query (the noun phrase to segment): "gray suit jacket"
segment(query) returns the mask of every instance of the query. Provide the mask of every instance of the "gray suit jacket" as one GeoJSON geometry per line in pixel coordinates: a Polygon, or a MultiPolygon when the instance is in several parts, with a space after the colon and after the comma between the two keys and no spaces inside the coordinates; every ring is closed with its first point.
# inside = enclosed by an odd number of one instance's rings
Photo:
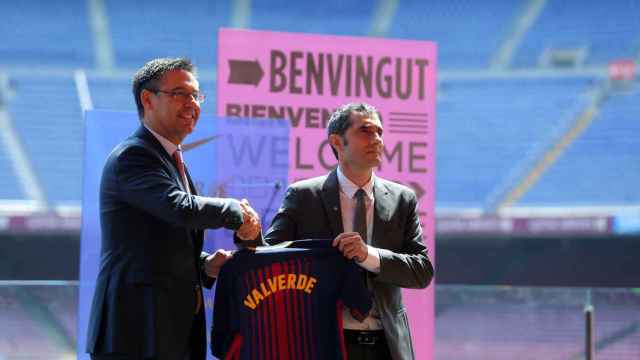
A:
{"type": "MultiPolygon", "coordinates": [[[[393,359],[413,359],[414,355],[406,312],[402,300],[400,288],[426,288],[433,278],[434,269],[428,257],[426,248],[422,240],[422,231],[417,211],[417,201],[414,192],[407,187],[376,177],[374,184],[375,203],[372,246],[380,249],[380,274],[369,273],[375,300],[381,319],[393,359]]],[[[327,175],[292,184],[288,189],[282,206],[278,211],[265,237],[265,241],[270,244],[288,241],[311,238],[334,238],[343,231],[337,174],[335,170],[327,175]]]]}

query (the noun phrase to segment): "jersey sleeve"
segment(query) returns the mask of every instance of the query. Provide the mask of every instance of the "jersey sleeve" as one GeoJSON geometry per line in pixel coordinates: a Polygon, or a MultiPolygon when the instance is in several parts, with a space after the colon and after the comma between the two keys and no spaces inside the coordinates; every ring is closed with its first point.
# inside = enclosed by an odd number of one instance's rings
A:
{"type": "Polygon", "coordinates": [[[235,336],[238,332],[237,319],[234,318],[234,314],[238,315],[238,310],[233,308],[235,303],[233,300],[235,292],[234,279],[233,272],[234,274],[235,262],[232,257],[222,268],[219,274],[216,286],[214,301],[212,328],[211,331],[211,348],[212,354],[218,358],[223,358],[230,348],[235,336]]]}

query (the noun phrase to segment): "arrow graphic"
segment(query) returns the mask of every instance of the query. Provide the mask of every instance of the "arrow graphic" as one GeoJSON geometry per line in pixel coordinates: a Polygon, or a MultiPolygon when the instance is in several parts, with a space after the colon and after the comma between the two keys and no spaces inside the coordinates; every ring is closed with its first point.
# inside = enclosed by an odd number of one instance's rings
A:
{"type": "Polygon", "coordinates": [[[263,77],[264,73],[258,61],[236,60],[228,59],[230,70],[228,82],[230,84],[258,85],[263,77]]]}

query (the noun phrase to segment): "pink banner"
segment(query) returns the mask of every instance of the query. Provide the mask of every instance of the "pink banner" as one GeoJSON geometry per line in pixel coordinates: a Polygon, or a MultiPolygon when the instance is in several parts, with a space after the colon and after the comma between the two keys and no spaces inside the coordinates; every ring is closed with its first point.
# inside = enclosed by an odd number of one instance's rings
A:
{"type": "MultiPolygon", "coordinates": [[[[221,29],[219,33],[217,111],[218,116],[257,118],[285,118],[291,121],[289,182],[325,174],[336,166],[336,161],[327,142],[326,123],[335,108],[347,102],[366,102],[375,106],[380,112],[384,129],[385,150],[381,167],[376,171],[377,175],[412,187],[418,196],[425,241],[429,249],[431,260],[435,261],[434,213],[436,44],[432,42],[348,37],[221,29]]],[[[426,290],[403,292],[408,311],[417,359],[432,359],[434,332],[434,284],[426,290]]]]}

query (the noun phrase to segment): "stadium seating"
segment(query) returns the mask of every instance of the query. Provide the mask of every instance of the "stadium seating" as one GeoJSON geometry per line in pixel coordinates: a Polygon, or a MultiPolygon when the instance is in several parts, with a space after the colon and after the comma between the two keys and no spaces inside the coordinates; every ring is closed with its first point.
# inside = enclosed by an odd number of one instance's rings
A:
{"type": "MultiPolygon", "coordinates": [[[[582,0],[542,1],[542,10],[517,42],[508,68],[497,72],[490,68],[491,61],[514,32],[527,6],[537,1],[521,0],[382,1],[332,0],[317,2],[274,0],[193,0],[185,3],[157,0],[58,0],[0,1],[0,78],[9,77],[8,90],[0,100],[0,111],[6,110],[50,206],[81,206],[84,139],[83,118],[72,70],[85,68],[94,109],[136,111],[131,91],[132,72],[150,58],[162,56],[189,56],[200,69],[200,85],[207,98],[201,110],[204,116],[216,114],[217,31],[221,27],[245,27],[249,29],[356,36],[370,36],[380,4],[398,4],[389,16],[388,38],[437,41],[438,45],[438,90],[436,122],[436,205],[437,209],[491,209],[500,196],[511,190],[589,105],[595,90],[605,82],[607,63],[618,58],[633,59],[640,67],[640,2],[636,0],[586,1],[582,0]],[[92,27],[91,5],[104,4],[106,39],[110,40],[115,68],[101,68],[95,56],[102,50],[92,27]],[[584,67],[544,69],[541,61],[550,50],[574,50],[584,52],[584,67]],[[248,5],[238,22],[235,12],[238,5],[248,5]]],[[[452,286],[440,283],[436,287],[435,358],[439,360],[583,359],[585,289],[452,286]]],[[[636,206],[640,203],[640,81],[634,81],[625,89],[612,89],[587,128],[575,138],[514,207],[636,206]]],[[[41,359],[75,358],[77,334],[77,287],[0,285],[0,360],[18,358],[41,359]]],[[[640,359],[640,291],[593,288],[596,313],[596,359],[640,359]]],[[[28,199],[3,140],[0,136],[0,202],[28,199]]]]}
{"type": "Polygon", "coordinates": [[[23,200],[27,198],[23,191],[13,167],[10,155],[4,148],[5,144],[0,139],[0,174],[4,174],[0,178],[0,200],[23,200]]]}
{"type": "Polygon", "coordinates": [[[332,0],[323,2],[324,6],[318,7],[316,3],[303,1],[297,2],[282,0],[271,1],[267,0],[252,1],[252,8],[250,29],[263,30],[340,35],[361,36],[366,36],[369,30],[373,13],[373,6],[363,6],[362,1],[352,0],[332,0]]]}
{"type": "Polygon", "coordinates": [[[101,110],[128,111],[136,111],[136,107],[132,93],[130,79],[105,77],[98,77],[88,76],[89,91],[94,109],[101,110]]]}
{"type": "Polygon", "coordinates": [[[564,128],[583,108],[587,98],[584,94],[590,87],[592,80],[586,76],[568,79],[527,79],[460,80],[444,81],[439,85],[436,156],[436,196],[438,208],[483,208],[490,204],[493,195],[498,194],[511,184],[509,180],[523,174],[533,157],[540,155],[540,151],[553,137],[558,130],[564,128]]]}
{"type": "Polygon", "coordinates": [[[77,287],[39,287],[19,286],[15,287],[1,286],[0,291],[0,325],[0,359],[26,358],[31,359],[68,359],[75,354],[74,344],[76,336],[76,324],[77,287]]]}
{"type": "MultiPolygon", "coordinates": [[[[584,359],[585,323],[584,310],[587,290],[579,288],[529,288],[439,285],[437,289],[435,358],[439,360],[467,360],[486,359],[499,360],[522,359],[584,359]]],[[[596,289],[592,295],[596,321],[594,339],[597,359],[631,359],[638,355],[640,336],[640,322],[637,317],[630,316],[640,304],[640,297],[624,289],[596,289]]]]}
{"type": "Polygon", "coordinates": [[[614,92],[603,105],[600,112],[582,135],[566,149],[566,153],[549,169],[536,186],[523,197],[519,204],[530,206],[553,206],[632,205],[640,203],[640,194],[637,190],[637,186],[640,182],[640,138],[636,135],[640,133],[640,90],[636,87],[633,91],[614,92]]]}
{"type": "MultiPolygon", "coordinates": [[[[583,108],[594,79],[586,75],[581,77],[508,78],[479,80],[462,79],[441,81],[438,91],[437,152],[437,207],[463,207],[486,208],[496,196],[513,184],[544,149],[583,108]]],[[[54,204],[79,201],[82,141],[82,117],[71,76],[25,76],[21,74],[11,79],[15,86],[15,95],[9,103],[11,117],[40,179],[48,179],[43,184],[48,199],[54,204]],[[32,101],[39,98],[48,99],[35,108],[32,101]],[[49,150],[50,144],[56,144],[54,153],[49,150]]],[[[121,69],[133,69],[151,57],[170,54],[191,56],[202,72],[215,73],[216,28],[230,25],[233,4],[230,0],[212,3],[198,0],[181,9],[185,17],[173,17],[174,4],[149,0],[133,2],[117,0],[105,2],[116,66],[121,69]],[[176,21],[168,25],[168,17],[176,21]],[[129,31],[134,23],[136,31],[129,31]]],[[[633,164],[637,162],[624,145],[607,135],[627,128],[618,117],[634,115],[633,95],[617,94],[607,101],[597,120],[519,204],[548,204],[552,202],[567,204],[615,202],[630,203],[638,200],[628,186],[640,176],[633,164]],[[622,185],[618,194],[597,193],[596,185],[608,171],[587,171],[585,149],[599,153],[587,144],[599,141],[601,169],[616,167],[603,154],[619,154],[630,171],[629,182],[622,185]],[[577,171],[582,174],[580,187],[568,178],[577,171]]],[[[466,1],[426,4],[416,1],[400,2],[393,19],[388,37],[435,40],[439,42],[439,69],[464,69],[485,68],[524,5],[524,1],[479,3],[466,1]]],[[[601,11],[616,14],[621,24],[617,35],[629,40],[639,29],[631,14],[636,4],[621,0],[612,3],[583,6],[577,1],[547,3],[518,49],[515,62],[521,66],[536,66],[533,61],[549,42],[565,43],[565,39],[576,38],[591,42],[589,61],[600,62],[607,58],[629,55],[618,51],[619,47],[632,50],[634,45],[621,41],[604,48],[598,36],[609,36],[608,32],[585,25],[601,11]],[[572,23],[570,31],[557,32],[572,23]]],[[[45,43],[39,64],[92,67],[92,41],[89,34],[86,3],[76,2],[69,5],[63,16],[75,17],[66,22],[44,19],[42,7],[24,4],[17,8],[1,5],[9,21],[0,26],[17,25],[26,14],[32,14],[32,26],[18,37],[8,37],[0,49],[13,49],[1,64],[30,64],[31,59],[23,59],[30,44],[45,43]],[[58,32],[62,41],[44,41],[40,36],[58,32]],[[56,53],[60,49],[75,52],[70,54],[56,53]]],[[[312,4],[261,0],[252,2],[247,20],[250,28],[259,29],[365,36],[370,28],[375,7],[369,5],[362,11],[360,2],[332,0],[327,6],[318,8],[312,4]]],[[[89,87],[95,109],[136,111],[130,90],[130,78],[89,73],[89,87]]],[[[216,83],[209,77],[200,84],[207,96],[202,115],[215,115],[216,83]]],[[[5,177],[0,199],[24,198],[12,177],[5,177]]],[[[0,156],[0,167],[9,170],[7,155],[0,156]]]]}
{"type": "Polygon", "coordinates": [[[11,77],[15,93],[9,104],[9,110],[15,128],[25,148],[32,165],[49,201],[53,205],[73,204],[79,205],[81,194],[83,144],[84,137],[81,110],[72,76],[49,77],[31,76],[24,75],[11,77]]]}
{"type": "Polygon", "coordinates": [[[168,56],[188,56],[203,69],[208,69],[212,71],[217,61],[217,28],[222,27],[229,27],[231,15],[231,0],[217,1],[193,0],[181,7],[174,2],[147,0],[138,1],[116,0],[105,2],[110,23],[110,29],[115,58],[116,66],[127,68],[137,68],[142,64],[152,58],[168,56]]]}
{"type": "Polygon", "coordinates": [[[0,2],[0,65],[39,66],[93,67],[93,45],[91,41],[91,33],[88,20],[87,1],[58,1],[6,1],[0,2]]]}
{"type": "Polygon", "coordinates": [[[391,27],[389,37],[419,40],[430,40],[438,42],[438,69],[474,69],[485,68],[490,64],[491,58],[505,39],[515,19],[526,2],[521,0],[515,1],[502,1],[498,0],[484,1],[463,0],[454,2],[440,1],[427,2],[415,0],[407,2],[401,2],[391,27]]]}
{"type": "MultiPolygon", "coordinates": [[[[99,110],[126,111],[136,112],[136,106],[132,92],[131,85],[131,78],[112,78],[100,76],[90,76],[88,82],[94,109],[99,110]]],[[[215,83],[212,81],[200,79],[200,88],[206,96],[205,102],[201,105],[201,115],[214,115],[216,112],[216,90],[215,83]]]]}
{"type": "Polygon", "coordinates": [[[523,40],[514,59],[514,65],[518,67],[528,67],[537,65],[545,49],[575,49],[584,48],[586,52],[586,64],[605,64],[615,58],[635,58],[640,50],[640,44],[637,39],[640,34],[640,3],[633,0],[599,1],[574,1],[547,1],[544,9],[533,26],[529,30],[523,40]]]}

